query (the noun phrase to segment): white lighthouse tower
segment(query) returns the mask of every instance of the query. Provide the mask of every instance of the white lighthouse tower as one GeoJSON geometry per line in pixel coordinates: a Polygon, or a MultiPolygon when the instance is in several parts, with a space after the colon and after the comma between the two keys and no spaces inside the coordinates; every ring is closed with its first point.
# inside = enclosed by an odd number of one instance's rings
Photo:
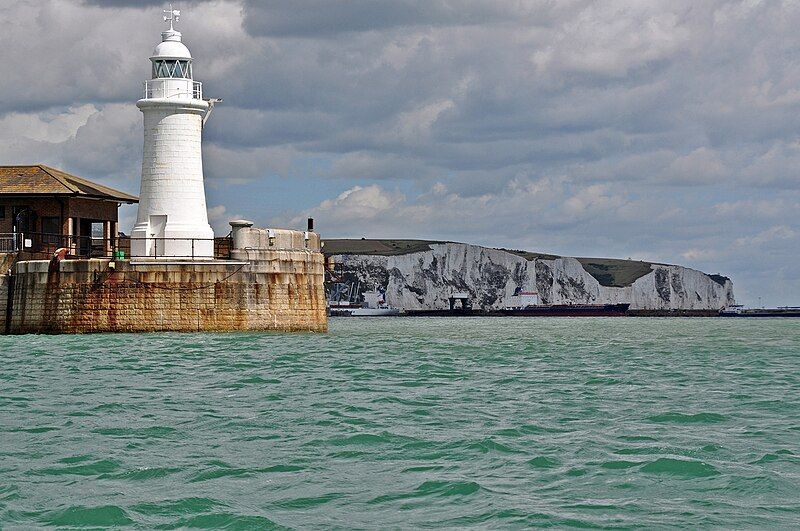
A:
{"type": "Polygon", "coordinates": [[[203,99],[201,83],[192,79],[192,58],[188,49],[181,41],[181,33],[174,29],[173,23],[177,21],[180,13],[170,7],[163,19],[171,25],[162,34],[162,42],[157,45],[152,56],[152,79],[144,82],[144,97],[136,103],[144,116],[144,144],[140,196],[137,220],[132,232],[131,253],[133,257],[166,257],[196,259],[213,259],[213,231],[209,224],[206,207],[201,149],[201,137],[203,124],[213,104],[203,99]]]}

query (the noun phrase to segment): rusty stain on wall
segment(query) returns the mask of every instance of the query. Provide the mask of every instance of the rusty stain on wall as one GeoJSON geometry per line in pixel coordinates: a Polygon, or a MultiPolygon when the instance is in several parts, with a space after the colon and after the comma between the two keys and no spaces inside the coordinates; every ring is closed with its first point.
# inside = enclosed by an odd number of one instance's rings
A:
{"type": "Polygon", "coordinates": [[[324,290],[323,256],[318,252],[282,251],[273,255],[261,255],[264,259],[244,263],[162,264],[133,265],[128,261],[117,261],[114,269],[109,268],[109,259],[61,261],[52,269],[47,261],[29,261],[16,263],[10,333],[58,333],[269,330],[327,332],[326,304],[324,290]]]}

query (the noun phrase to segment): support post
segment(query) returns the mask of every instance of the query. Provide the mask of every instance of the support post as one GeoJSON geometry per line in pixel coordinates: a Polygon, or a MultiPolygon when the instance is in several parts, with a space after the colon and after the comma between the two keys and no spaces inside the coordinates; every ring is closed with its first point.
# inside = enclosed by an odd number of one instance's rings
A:
{"type": "Polygon", "coordinates": [[[112,253],[117,251],[119,246],[118,239],[118,221],[111,221],[111,237],[112,253]]]}
{"type": "Polygon", "coordinates": [[[112,221],[107,220],[103,222],[103,230],[104,252],[105,256],[111,256],[112,248],[112,240],[111,242],[112,234],[112,221]]]}

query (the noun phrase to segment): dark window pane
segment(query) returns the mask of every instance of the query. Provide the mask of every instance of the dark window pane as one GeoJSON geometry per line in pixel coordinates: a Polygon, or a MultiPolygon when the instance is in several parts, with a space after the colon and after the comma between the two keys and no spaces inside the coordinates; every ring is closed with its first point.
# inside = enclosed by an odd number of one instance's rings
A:
{"type": "Polygon", "coordinates": [[[41,220],[42,232],[45,234],[57,235],[61,233],[61,225],[59,217],[42,217],[41,220]]]}
{"type": "Polygon", "coordinates": [[[0,206],[0,219],[5,219],[5,206],[0,206]]]}
{"type": "Polygon", "coordinates": [[[12,221],[18,232],[34,232],[36,218],[36,214],[27,206],[13,206],[11,211],[12,215],[12,221]]]}
{"type": "Polygon", "coordinates": [[[165,78],[170,77],[169,66],[167,61],[160,60],[162,61],[157,61],[157,77],[161,78],[165,78]]]}

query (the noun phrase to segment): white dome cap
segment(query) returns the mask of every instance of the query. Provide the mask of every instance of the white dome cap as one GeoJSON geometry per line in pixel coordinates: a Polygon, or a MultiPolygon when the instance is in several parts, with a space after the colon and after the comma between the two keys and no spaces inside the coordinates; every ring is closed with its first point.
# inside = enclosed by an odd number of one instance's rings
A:
{"type": "Polygon", "coordinates": [[[183,59],[192,59],[189,49],[181,42],[181,33],[173,30],[162,31],[162,42],[158,44],[155,48],[151,59],[160,58],[183,59]]]}

